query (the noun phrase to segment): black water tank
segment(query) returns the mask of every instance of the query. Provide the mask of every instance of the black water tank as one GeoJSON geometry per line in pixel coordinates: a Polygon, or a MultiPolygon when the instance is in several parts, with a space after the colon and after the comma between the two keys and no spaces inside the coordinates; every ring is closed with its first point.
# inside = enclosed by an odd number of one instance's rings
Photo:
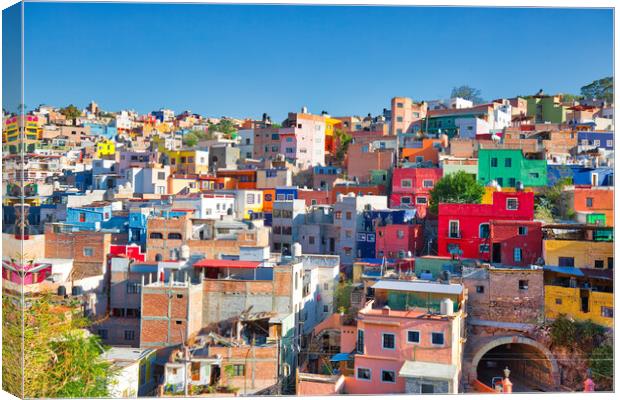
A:
{"type": "Polygon", "coordinates": [[[57,290],[57,295],[60,296],[66,296],[66,287],[64,286],[59,286],[57,290]]]}
{"type": "Polygon", "coordinates": [[[72,296],[77,296],[82,295],[82,287],[80,286],[73,286],[72,289],[72,296]]]}

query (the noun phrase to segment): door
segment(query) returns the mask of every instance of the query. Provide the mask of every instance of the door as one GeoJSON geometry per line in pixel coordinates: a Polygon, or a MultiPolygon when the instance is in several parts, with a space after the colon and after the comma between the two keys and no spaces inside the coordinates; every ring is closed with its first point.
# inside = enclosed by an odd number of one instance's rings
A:
{"type": "Polygon", "coordinates": [[[492,250],[492,262],[495,263],[501,263],[501,243],[493,243],[492,250]]]}

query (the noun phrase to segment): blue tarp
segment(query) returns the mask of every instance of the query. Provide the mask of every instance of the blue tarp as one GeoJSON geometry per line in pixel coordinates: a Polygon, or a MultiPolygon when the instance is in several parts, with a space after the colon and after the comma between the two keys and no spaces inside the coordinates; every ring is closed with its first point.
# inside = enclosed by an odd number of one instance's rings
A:
{"type": "Polygon", "coordinates": [[[347,361],[351,359],[351,357],[349,353],[337,353],[339,354],[336,354],[329,360],[333,362],[347,361]]]}
{"type": "Polygon", "coordinates": [[[577,276],[584,276],[583,272],[578,268],[572,267],[547,266],[546,267],[545,265],[544,270],[553,272],[560,273],[577,276]]]}

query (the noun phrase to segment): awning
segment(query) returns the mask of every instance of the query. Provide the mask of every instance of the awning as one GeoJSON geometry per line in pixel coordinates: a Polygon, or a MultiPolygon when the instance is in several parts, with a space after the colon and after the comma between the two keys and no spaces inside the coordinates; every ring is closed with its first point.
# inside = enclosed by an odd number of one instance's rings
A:
{"type": "Polygon", "coordinates": [[[204,259],[197,262],[193,265],[196,268],[249,268],[253,269],[259,267],[261,264],[261,262],[253,261],[226,260],[214,259],[204,259]]]}
{"type": "Polygon", "coordinates": [[[583,272],[578,268],[572,267],[549,266],[548,266],[544,266],[544,270],[558,273],[576,276],[584,276],[583,272]]]}
{"type": "Polygon", "coordinates": [[[405,361],[399,372],[399,376],[407,378],[422,378],[442,380],[453,380],[457,374],[457,367],[451,364],[443,364],[426,362],[410,361],[405,361]]]}
{"type": "Polygon", "coordinates": [[[346,361],[351,360],[351,355],[348,353],[338,353],[331,357],[330,361],[335,362],[346,361]]]}

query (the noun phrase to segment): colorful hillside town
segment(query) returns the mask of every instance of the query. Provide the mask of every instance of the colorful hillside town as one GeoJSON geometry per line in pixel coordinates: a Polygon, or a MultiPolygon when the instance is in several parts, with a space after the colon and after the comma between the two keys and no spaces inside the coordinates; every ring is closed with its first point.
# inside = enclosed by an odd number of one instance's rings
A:
{"type": "MultiPolygon", "coordinates": [[[[375,115],[336,115],[302,106],[277,123],[265,112],[261,118],[214,117],[164,108],[143,115],[132,110],[105,110],[94,101],[86,105],[41,105],[26,113],[3,113],[2,289],[5,332],[26,325],[24,361],[29,371],[5,370],[3,382],[16,382],[24,373],[26,397],[70,397],[72,388],[36,380],[37,368],[46,369],[48,356],[57,370],[69,369],[83,385],[79,397],[118,397],[466,393],[613,391],[614,147],[613,103],[596,98],[540,92],[479,103],[460,96],[439,100],[402,97],[381,100],[387,107],[375,115]]],[[[20,362],[7,353],[4,362],[20,362]]]]}

